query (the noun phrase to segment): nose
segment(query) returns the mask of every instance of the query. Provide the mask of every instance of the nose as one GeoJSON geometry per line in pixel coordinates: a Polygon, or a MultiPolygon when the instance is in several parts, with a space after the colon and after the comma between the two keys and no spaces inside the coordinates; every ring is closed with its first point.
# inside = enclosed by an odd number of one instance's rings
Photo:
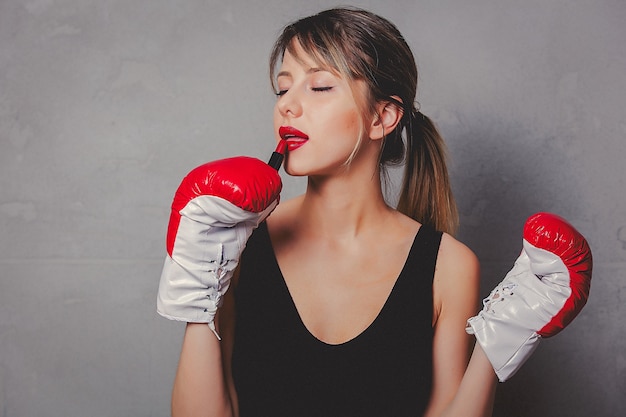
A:
{"type": "Polygon", "coordinates": [[[301,101],[296,92],[290,89],[281,96],[278,100],[276,104],[277,109],[283,117],[299,117],[302,113],[302,105],[301,101]]]}

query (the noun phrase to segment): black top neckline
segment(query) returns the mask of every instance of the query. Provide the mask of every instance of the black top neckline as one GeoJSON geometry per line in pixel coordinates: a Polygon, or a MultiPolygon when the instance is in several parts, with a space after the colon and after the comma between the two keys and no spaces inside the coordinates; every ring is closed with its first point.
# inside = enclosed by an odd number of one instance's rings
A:
{"type": "Polygon", "coordinates": [[[415,259],[414,251],[418,250],[417,242],[423,229],[427,228],[427,225],[421,225],[414,237],[413,241],[404,261],[403,266],[394,283],[381,308],[375,317],[369,325],[355,336],[343,342],[337,343],[331,343],[323,341],[312,333],[303,321],[294,299],[290,291],[277,259],[266,222],[259,224],[259,231],[265,234],[270,245],[271,259],[272,266],[276,269],[280,283],[281,290],[290,301],[290,314],[293,314],[299,326],[298,331],[304,334],[307,339],[314,343],[329,349],[338,349],[356,343],[374,329],[381,320],[393,298],[397,292],[402,280],[408,279],[406,276],[410,260],[415,259]]]}

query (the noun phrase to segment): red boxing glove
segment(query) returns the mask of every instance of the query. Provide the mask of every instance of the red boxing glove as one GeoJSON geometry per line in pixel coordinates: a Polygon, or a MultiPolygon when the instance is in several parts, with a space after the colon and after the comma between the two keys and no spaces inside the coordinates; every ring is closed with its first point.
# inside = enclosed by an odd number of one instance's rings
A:
{"type": "Polygon", "coordinates": [[[592,269],[592,255],[585,238],[572,226],[559,216],[547,213],[538,213],[529,218],[524,227],[523,249],[513,268],[502,281],[483,302],[483,310],[475,317],[469,319],[466,331],[474,335],[489,359],[501,382],[507,380],[522,366],[536,348],[541,338],[555,335],[569,324],[585,305],[589,294],[592,269]]]}
{"type": "Polygon", "coordinates": [[[233,272],[239,261],[240,256],[251,233],[271,212],[278,204],[282,183],[277,170],[264,162],[250,157],[234,157],[204,164],[191,171],[183,180],[175,194],[167,234],[167,255],[161,277],[157,302],[157,312],[167,318],[180,321],[208,323],[215,334],[214,317],[228,288],[233,272]]]}
{"type": "MultiPolygon", "coordinates": [[[[188,173],[177,190],[174,197],[167,234],[167,252],[171,257],[172,254],[181,218],[181,210],[185,209],[196,198],[206,196],[221,198],[248,213],[260,213],[267,209],[271,204],[278,201],[282,183],[277,171],[264,162],[255,158],[242,156],[224,159],[206,163],[188,173]]],[[[219,221],[226,227],[235,225],[241,220],[237,217],[231,218],[227,215],[219,221]]]]}
{"type": "MultiPolygon", "coordinates": [[[[549,337],[555,335],[563,329],[575,318],[585,305],[589,296],[593,264],[591,251],[585,238],[565,220],[558,216],[548,213],[539,213],[530,217],[527,221],[524,228],[524,238],[529,244],[547,251],[559,257],[567,268],[569,280],[561,284],[569,288],[569,296],[563,301],[560,309],[537,333],[543,337],[549,337]]],[[[532,272],[539,277],[550,273],[549,266],[544,264],[532,265],[532,272]]]]}

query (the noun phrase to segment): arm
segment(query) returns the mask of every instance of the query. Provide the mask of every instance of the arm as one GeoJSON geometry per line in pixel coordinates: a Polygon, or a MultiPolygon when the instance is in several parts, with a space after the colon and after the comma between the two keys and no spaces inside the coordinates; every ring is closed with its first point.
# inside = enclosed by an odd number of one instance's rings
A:
{"type": "Polygon", "coordinates": [[[220,343],[211,330],[205,323],[188,323],[185,331],[180,358],[172,392],[172,417],[211,416],[217,416],[228,417],[232,416],[231,403],[225,381],[220,343]]]}
{"type": "Polygon", "coordinates": [[[277,172],[278,166],[271,166],[255,158],[237,157],[208,163],[194,169],[184,178],[175,195],[167,235],[167,253],[161,277],[157,299],[157,312],[168,319],[187,322],[179,363],[172,394],[172,416],[233,416],[229,392],[233,392],[230,375],[230,355],[234,312],[231,292],[227,292],[247,240],[254,229],[277,205],[282,184],[277,172]],[[218,334],[218,324],[222,325],[223,337],[218,334]],[[222,319],[220,323],[217,309],[222,319]]]}
{"type": "Polygon", "coordinates": [[[479,347],[475,347],[470,359],[473,338],[465,333],[467,318],[475,314],[479,296],[480,274],[478,260],[471,250],[448,235],[443,235],[434,281],[435,322],[434,326],[435,334],[433,344],[433,388],[429,406],[424,417],[468,416],[490,416],[493,405],[495,389],[497,381],[493,369],[479,347]]]}
{"type": "MultiPolygon", "coordinates": [[[[471,360],[452,399],[441,413],[429,414],[443,416],[490,416],[497,379],[503,382],[515,374],[537,347],[540,340],[557,334],[573,320],[585,305],[589,293],[593,261],[590,249],[584,237],[564,219],[550,213],[538,213],[529,218],[524,227],[523,249],[513,268],[484,301],[482,312],[467,321],[466,331],[476,336],[477,342],[471,360]]],[[[443,306],[451,297],[447,295],[443,297],[443,306]]]]}
{"type": "Polygon", "coordinates": [[[441,417],[488,417],[492,415],[493,406],[497,383],[497,377],[492,367],[483,350],[476,343],[470,360],[457,391],[453,398],[444,410],[438,414],[433,414],[441,417]]]}
{"type": "MultiPolygon", "coordinates": [[[[216,317],[217,328],[221,336],[221,341],[216,338],[212,330],[205,323],[188,323],[185,332],[177,371],[173,386],[171,406],[172,410],[172,417],[230,417],[238,415],[237,399],[232,378],[230,363],[231,363],[235,316],[233,288],[225,294],[224,302],[216,317]]],[[[232,287],[236,287],[238,269],[236,269],[232,281],[232,287]]]]}

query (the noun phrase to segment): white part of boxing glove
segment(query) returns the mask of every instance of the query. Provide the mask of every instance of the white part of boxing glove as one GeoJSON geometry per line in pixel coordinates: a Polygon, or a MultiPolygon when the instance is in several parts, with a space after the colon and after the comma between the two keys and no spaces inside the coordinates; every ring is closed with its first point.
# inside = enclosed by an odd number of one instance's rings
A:
{"type": "Polygon", "coordinates": [[[277,206],[277,200],[261,213],[253,213],[247,212],[218,197],[210,196],[202,196],[195,199],[182,210],[179,228],[172,255],[166,257],[160,281],[157,302],[157,312],[168,319],[188,322],[207,323],[219,339],[214,322],[214,318],[218,308],[222,305],[224,295],[229,287],[231,278],[240,256],[251,233],[258,225],[277,206]],[[225,217],[236,224],[231,226],[225,226],[225,217]]]}
{"type": "Polygon", "coordinates": [[[229,287],[231,278],[251,233],[274,209],[278,203],[282,184],[276,170],[261,161],[246,157],[238,157],[209,163],[192,170],[181,183],[175,195],[168,229],[167,254],[161,276],[157,299],[157,311],[161,316],[173,320],[207,324],[219,339],[214,320],[218,309],[222,305],[224,296],[229,287]]]}
{"type": "Polygon", "coordinates": [[[483,310],[476,316],[468,320],[466,331],[474,335],[490,361],[500,381],[504,382],[516,373],[532,354],[542,338],[555,335],[571,322],[585,304],[589,293],[592,264],[591,252],[585,240],[573,227],[557,216],[547,213],[540,213],[530,218],[525,227],[522,252],[516,261],[513,268],[483,302],[483,310]]]}

